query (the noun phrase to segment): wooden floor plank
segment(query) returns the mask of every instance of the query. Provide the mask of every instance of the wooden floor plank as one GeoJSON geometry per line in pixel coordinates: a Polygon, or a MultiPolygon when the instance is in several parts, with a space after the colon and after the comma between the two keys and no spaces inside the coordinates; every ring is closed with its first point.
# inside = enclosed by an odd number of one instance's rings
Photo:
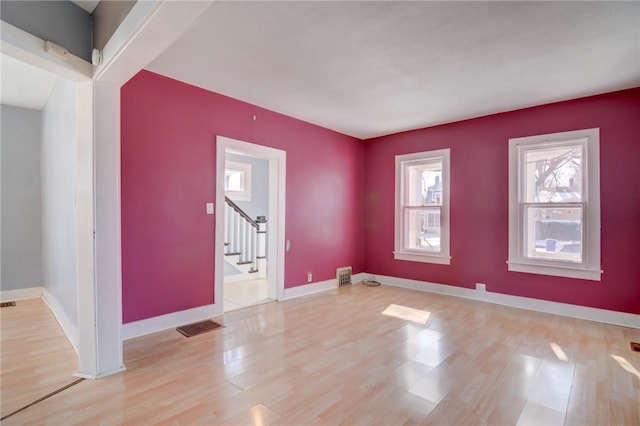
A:
{"type": "MultiPolygon", "coordinates": [[[[216,319],[226,327],[187,339],[172,329],[124,342],[126,372],[99,380],[83,382],[6,420],[3,424],[260,424],[264,425],[403,424],[497,424],[501,425],[557,423],[570,425],[639,424],[640,353],[630,351],[629,340],[640,340],[640,330],[613,326],[445,296],[383,286],[372,288],[356,284],[307,297],[241,309],[216,319]],[[391,303],[429,313],[426,325],[381,314],[391,303]]],[[[21,381],[14,375],[24,370],[15,366],[5,371],[3,349],[3,383],[15,385],[21,381]]],[[[33,370],[45,376],[51,372],[31,364],[33,370]]],[[[52,347],[65,346],[51,342],[52,347]]]]}
{"type": "Polygon", "coordinates": [[[73,374],[77,372],[78,364],[77,355],[46,304],[39,299],[18,300],[15,307],[0,308],[1,345],[0,354],[0,413],[4,416],[76,380],[73,374]]]}

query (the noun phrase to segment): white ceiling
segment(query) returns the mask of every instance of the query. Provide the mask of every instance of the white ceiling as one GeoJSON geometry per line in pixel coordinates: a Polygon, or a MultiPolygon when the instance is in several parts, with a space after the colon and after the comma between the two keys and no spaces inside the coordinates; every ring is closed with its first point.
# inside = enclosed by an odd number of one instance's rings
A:
{"type": "Polygon", "coordinates": [[[28,64],[7,55],[1,53],[0,58],[0,80],[1,84],[0,97],[0,103],[6,105],[39,110],[43,109],[57,81],[57,76],[40,68],[28,64]]]}
{"type": "Polygon", "coordinates": [[[364,139],[386,134],[636,86],[640,86],[640,2],[348,2],[221,2],[208,9],[188,32],[148,66],[149,70],[341,132],[364,139]]]}

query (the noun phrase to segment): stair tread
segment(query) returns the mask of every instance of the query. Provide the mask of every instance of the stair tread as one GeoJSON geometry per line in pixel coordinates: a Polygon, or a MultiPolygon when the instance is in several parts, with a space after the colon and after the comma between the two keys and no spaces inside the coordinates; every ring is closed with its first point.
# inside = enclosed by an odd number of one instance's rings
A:
{"type": "Polygon", "coordinates": [[[240,252],[231,252],[229,253],[224,253],[225,256],[230,256],[239,255],[242,253],[240,252]]]}
{"type": "Polygon", "coordinates": [[[253,261],[241,261],[237,262],[238,265],[242,265],[249,264],[253,263],[253,261]]]}

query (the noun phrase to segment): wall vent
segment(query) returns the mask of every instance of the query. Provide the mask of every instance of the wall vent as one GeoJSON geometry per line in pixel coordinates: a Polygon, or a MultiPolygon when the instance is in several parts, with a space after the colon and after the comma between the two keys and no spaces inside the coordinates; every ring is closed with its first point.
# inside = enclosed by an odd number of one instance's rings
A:
{"type": "Polygon", "coordinates": [[[352,267],[348,267],[338,268],[337,271],[337,281],[338,287],[344,286],[353,284],[352,283],[352,267]]]}

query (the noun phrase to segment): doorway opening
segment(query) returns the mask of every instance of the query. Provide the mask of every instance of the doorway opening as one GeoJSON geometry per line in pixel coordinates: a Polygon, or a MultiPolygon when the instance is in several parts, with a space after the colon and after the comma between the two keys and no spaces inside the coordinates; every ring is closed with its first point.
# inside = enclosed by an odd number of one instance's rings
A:
{"type": "Polygon", "coordinates": [[[216,210],[215,273],[214,304],[218,312],[227,312],[245,307],[281,299],[284,292],[284,224],[286,153],[281,150],[218,136],[217,141],[216,186],[216,210]]]}

